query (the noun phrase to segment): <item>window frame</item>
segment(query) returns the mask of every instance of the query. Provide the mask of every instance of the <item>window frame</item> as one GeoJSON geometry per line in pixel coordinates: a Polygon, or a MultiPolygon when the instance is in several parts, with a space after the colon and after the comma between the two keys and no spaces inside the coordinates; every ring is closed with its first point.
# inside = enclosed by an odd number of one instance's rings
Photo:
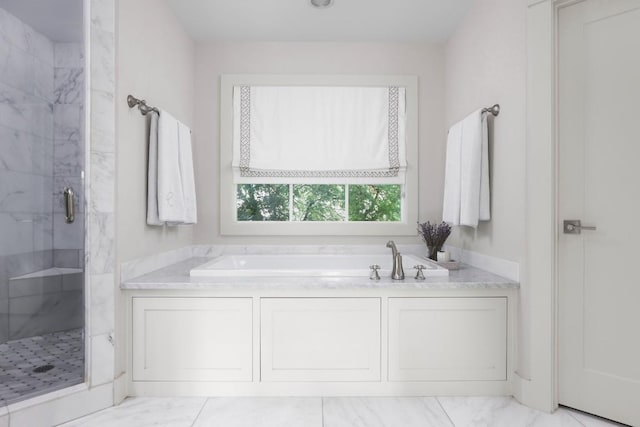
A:
{"type": "Polygon", "coordinates": [[[306,236],[329,235],[352,236],[374,235],[379,236],[415,236],[419,202],[418,183],[419,166],[418,157],[418,76],[402,75],[278,75],[258,74],[229,74],[220,76],[220,164],[219,195],[220,234],[231,236],[259,235],[264,236],[306,236]],[[406,88],[407,115],[406,120],[406,154],[407,160],[406,181],[403,185],[402,202],[402,219],[398,222],[361,221],[357,222],[304,222],[236,221],[236,184],[233,179],[232,163],[233,151],[233,87],[242,85],[253,86],[332,86],[377,87],[397,86],[406,88]]]}

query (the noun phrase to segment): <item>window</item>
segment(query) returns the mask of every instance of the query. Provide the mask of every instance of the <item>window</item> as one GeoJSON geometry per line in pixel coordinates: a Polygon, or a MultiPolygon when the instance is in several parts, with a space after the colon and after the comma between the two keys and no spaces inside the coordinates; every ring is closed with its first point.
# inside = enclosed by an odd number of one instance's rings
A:
{"type": "Polygon", "coordinates": [[[401,185],[325,184],[237,184],[236,209],[236,221],[302,221],[345,222],[369,221],[396,222],[401,221],[401,185]]]}
{"type": "Polygon", "coordinates": [[[221,149],[220,210],[222,235],[414,235],[417,216],[417,78],[405,76],[285,76],[233,75],[222,77],[221,94],[221,149]]]}

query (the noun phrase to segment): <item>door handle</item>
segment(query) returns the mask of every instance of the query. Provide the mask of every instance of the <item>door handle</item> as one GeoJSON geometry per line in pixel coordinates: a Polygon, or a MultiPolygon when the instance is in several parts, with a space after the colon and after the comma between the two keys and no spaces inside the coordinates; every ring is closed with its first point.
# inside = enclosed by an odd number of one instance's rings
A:
{"type": "Polygon", "coordinates": [[[68,224],[73,223],[75,219],[75,215],[74,198],[75,197],[73,189],[70,187],[66,187],[63,192],[64,196],[65,214],[65,222],[68,224]]]}
{"type": "Polygon", "coordinates": [[[597,230],[595,226],[582,226],[581,220],[563,220],[563,230],[564,234],[581,234],[581,230],[593,231],[597,230]]]}

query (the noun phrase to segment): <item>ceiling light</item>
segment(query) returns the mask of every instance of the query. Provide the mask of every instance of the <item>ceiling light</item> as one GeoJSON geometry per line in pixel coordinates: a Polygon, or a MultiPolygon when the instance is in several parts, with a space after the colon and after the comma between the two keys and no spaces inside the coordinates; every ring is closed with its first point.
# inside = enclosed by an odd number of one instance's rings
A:
{"type": "Polygon", "coordinates": [[[310,4],[314,7],[320,9],[328,8],[329,7],[333,4],[333,0],[310,0],[310,4]]]}

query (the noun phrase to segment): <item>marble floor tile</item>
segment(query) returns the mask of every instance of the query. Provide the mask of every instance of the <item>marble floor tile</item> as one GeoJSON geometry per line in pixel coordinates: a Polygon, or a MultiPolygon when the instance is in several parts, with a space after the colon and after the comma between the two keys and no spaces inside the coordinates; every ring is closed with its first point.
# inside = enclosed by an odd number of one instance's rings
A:
{"type": "Polygon", "coordinates": [[[582,425],[565,410],[561,409],[552,414],[546,413],[532,409],[518,403],[515,399],[508,397],[439,397],[438,399],[451,420],[456,427],[568,427],[582,427],[582,425]]]}
{"type": "Polygon", "coordinates": [[[626,425],[602,418],[586,413],[569,408],[561,408],[558,410],[563,410],[567,412],[581,423],[586,427],[615,427],[624,426],[626,425]]]}
{"type": "Polygon", "coordinates": [[[120,406],[113,407],[62,425],[64,427],[149,427],[153,426],[180,427],[191,427],[206,401],[206,398],[127,398],[120,406]]]}
{"type": "Polygon", "coordinates": [[[284,426],[301,427],[322,427],[322,398],[275,398],[261,397],[259,398],[210,398],[192,427],[280,427],[284,426]]]}
{"type": "Polygon", "coordinates": [[[525,407],[509,397],[446,397],[432,398],[404,397],[286,398],[264,397],[253,398],[231,397],[222,398],[129,398],[120,405],[65,424],[59,427],[145,427],[156,426],[179,427],[412,427],[475,427],[479,426],[502,427],[613,427],[622,425],[562,407],[553,414],[548,414],[525,407]]]}
{"type": "Polygon", "coordinates": [[[421,398],[407,397],[403,398],[383,397],[355,397],[351,398],[323,398],[323,413],[324,427],[453,427],[453,425],[440,405],[435,398],[421,398]]]}

